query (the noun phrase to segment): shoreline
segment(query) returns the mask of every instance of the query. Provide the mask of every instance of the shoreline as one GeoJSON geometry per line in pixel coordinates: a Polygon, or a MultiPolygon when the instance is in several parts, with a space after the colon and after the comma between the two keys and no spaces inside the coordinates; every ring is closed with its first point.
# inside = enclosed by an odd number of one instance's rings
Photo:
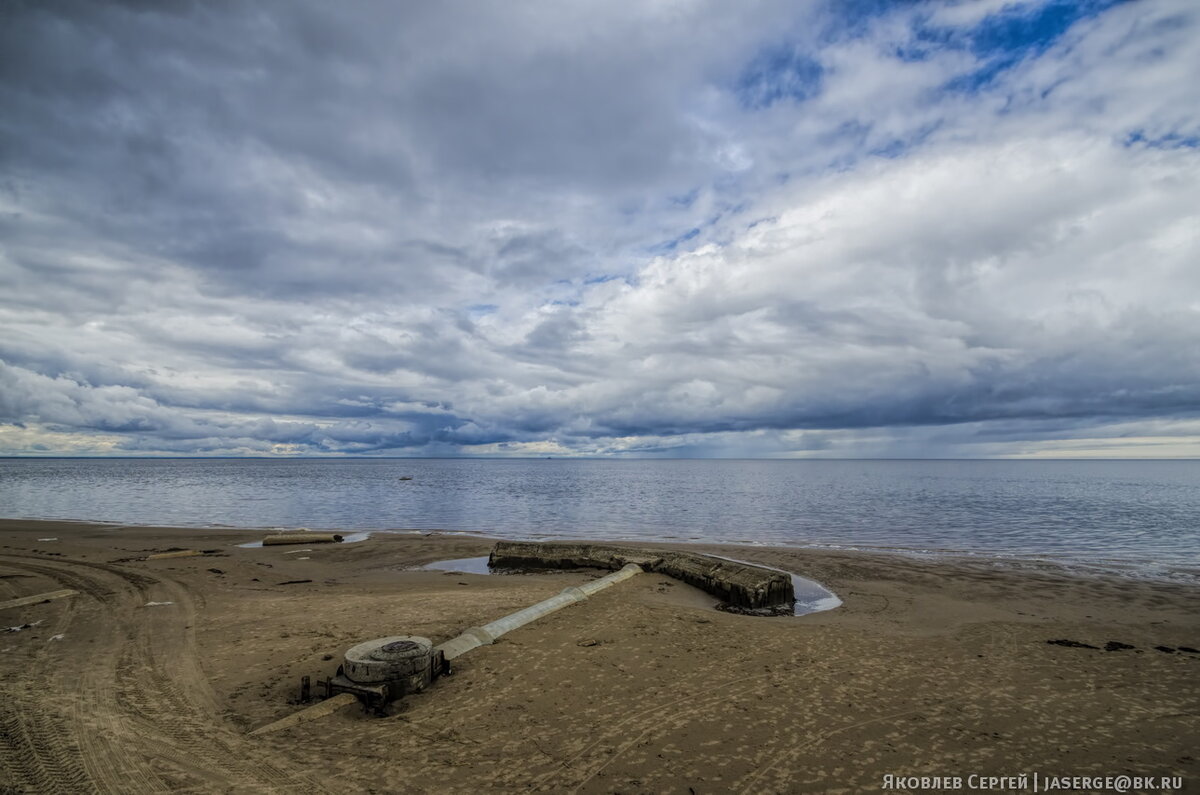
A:
{"type": "Polygon", "coordinates": [[[494,540],[461,534],[379,534],[361,543],[239,548],[261,530],[164,528],[0,520],[0,602],[69,589],[76,595],[4,610],[0,623],[19,630],[0,634],[0,722],[11,741],[0,745],[0,779],[31,790],[209,791],[466,792],[480,791],[697,792],[880,791],[884,775],[1179,775],[1188,789],[1200,785],[1200,685],[1200,593],[1196,586],[1116,577],[1082,577],[1051,565],[1016,570],[973,559],[954,562],[852,552],[723,545],[677,545],[778,568],[816,580],[843,600],[837,609],[795,617],[744,617],[713,609],[713,597],[664,575],[643,574],[509,634],[456,660],[455,673],[375,719],[352,708],[262,740],[247,732],[294,712],[300,676],[330,676],[347,648],[372,638],[411,633],[440,642],[604,574],[593,570],[495,576],[417,569],[430,562],[485,555],[494,540]],[[215,551],[199,556],[147,559],[148,555],[180,547],[215,551]]]}
{"type": "Polygon", "coordinates": [[[218,532],[267,534],[273,532],[338,532],[356,536],[380,534],[404,536],[436,536],[478,538],[493,542],[504,541],[613,543],[646,546],[710,547],[717,546],[739,549],[758,549],[891,557],[954,564],[982,563],[1016,571],[1052,568],[1080,577],[1117,577],[1130,580],[1200,586],[1200,561],[1191,565],[1131,558],[1089,559],[1041,553],[1015,553],[870,545],[845,543],[775,544],[763,542],[723,541],[698,537],[686,540],[595,536],[493,534],[481,531],[451,529],[393,528],[360,529],[337,526],[255,526],[143,524],[73,519],[0,517],[0,530],[12,523],[108,528],[112,531],[123,529],[154,529],[190,532],[218,532]]]}

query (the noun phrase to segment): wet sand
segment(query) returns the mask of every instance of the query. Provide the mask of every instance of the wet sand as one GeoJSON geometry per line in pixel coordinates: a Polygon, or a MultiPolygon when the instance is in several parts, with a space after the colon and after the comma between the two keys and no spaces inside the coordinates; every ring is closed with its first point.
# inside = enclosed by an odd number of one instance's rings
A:
{"type": "Polygon", "coordinates": [[[707,594],[661,576],[645,573],[459,658],[455,673],[378,719],[351,708],[318,722],[269,736],[248,737],[245,732],[291,713],[301,675],[331,675],[343,651],[358,641],[393,634],[419,634],[439,641],[540,600],[601,572],[492,576],[409,570],[430,561],[487,554],[490,540],[456,535],[378,535],[363,543],[244,549],[235,545],[263,537],[263,531],[144,528],[0,520],[0,601],[67,588],[80,595],[0,611],[0,627],[33,625],[0,638],[0,792],[469,792],[484,791],[741,793],[879,791],[886,775],[1122,775],[1183,776],[1184,791],[1200,791],[1200,654],[1179,650],[1200,648],[1200,587],[1073,574],[1050,566],[1011,567],[984,561],[938,561],[859,553],[738,547],[692,546],[793,571],[830,587],[845,603],[833,611],[796,618],[756,618],[718,612],[707,594]],[[139,559],[179,547],[216,551],[199,557],[139,559]],[[1067,640],[1100,648],[1051,645],[1048,640],[1067,640]],[[1104,651],[1111,640],[1137,648],[1104,651]]]}

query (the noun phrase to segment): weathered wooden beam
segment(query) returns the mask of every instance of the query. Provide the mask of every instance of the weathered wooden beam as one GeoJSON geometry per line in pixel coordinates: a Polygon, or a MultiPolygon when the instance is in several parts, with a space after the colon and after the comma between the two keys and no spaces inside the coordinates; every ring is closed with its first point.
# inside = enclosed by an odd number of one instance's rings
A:
{"type": "Polygon", "coordinates": [[[74,590],[65,589],[15,599],[4,602],[0,602],[0,610],[24,606],[73,596],[79,593],[74,590]]]}
{"type": "Polygon", "coordinates": [[[248,734],[255,736],[266,734],[293,727],[325,717],[352,703],[358,703],[357,697],[350,693],[341,693],[312,706],[289,715],[281,719],[253,730],[248,734]]]}
{"type": "Polygon", "coordinates": [[[306,533],[277,534],[265,537],[262,542],[264,546],[275,545],[321,543],[334,543],[343,541],[343,535],[331,533],[306,533]]]}

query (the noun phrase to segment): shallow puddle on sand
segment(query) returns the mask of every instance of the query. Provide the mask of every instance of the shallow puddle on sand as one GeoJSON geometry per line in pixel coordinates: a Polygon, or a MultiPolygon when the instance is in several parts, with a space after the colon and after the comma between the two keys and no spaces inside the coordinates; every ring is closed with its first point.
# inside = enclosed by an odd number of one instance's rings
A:
{"type": "Polygon", "coordinates": [[[842,605],[842,600],[833,593],[815,581],[789,573],[792,578],[796,600],[794,607],[794,615],[800,616],[834,609],[842,605]]]}
{"type": "Polygon", "coordinates": [[[705,553],[712,557],[767,569],[787,574],[791,577],[795,596],[794,615],[798,616],[830,610],[841,606],[842,600],[818,582],[772,566],[709,553],[705,553]]]}
{"type": "Polygon", "coordinates": [[[488,566],[489,556],[476,557],[438,561],[422,566],[422,570],[435,570],[439,571],[488,575],[495,574],[488,566]]]}
{"type": "MultiPolygon", "coordinates": [[[[795,596],[794,615],[798,616],[830,610],[840,606],[843,602],[833,593],[816,581],[779,569],[761,564],[715,555],[710,555],[720,559],[747,564],[785,573],[792,578],[795,596]]],[[[489,556],[444,560],[426,564],[421,570],[428,570],[485,575],[496,574],[488,565],[489,556]]]]}

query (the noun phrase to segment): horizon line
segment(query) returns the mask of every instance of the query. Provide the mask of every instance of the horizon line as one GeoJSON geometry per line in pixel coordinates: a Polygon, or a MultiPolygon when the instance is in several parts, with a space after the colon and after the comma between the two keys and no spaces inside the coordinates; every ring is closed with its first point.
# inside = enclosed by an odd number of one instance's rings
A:
{"type": "Polygon", "coordinates": [[[804,457],[797,458],[717,456],[713,457],[683,456],[576,456],[570,455],[548,456],[487,456],[471,455],[449,456],[375,456],[353,455],[277,456],[133,455],[0,455],[0,460],[177,460],[326,461],[352,460],[361,461],[446,460],[545,460],[568,461],[576,460],[599,461],[760,461],[783,462],[844,461],[1200,461],[1200,456],[1130,457],[1089,456],[935,457],[804,457]]]}

